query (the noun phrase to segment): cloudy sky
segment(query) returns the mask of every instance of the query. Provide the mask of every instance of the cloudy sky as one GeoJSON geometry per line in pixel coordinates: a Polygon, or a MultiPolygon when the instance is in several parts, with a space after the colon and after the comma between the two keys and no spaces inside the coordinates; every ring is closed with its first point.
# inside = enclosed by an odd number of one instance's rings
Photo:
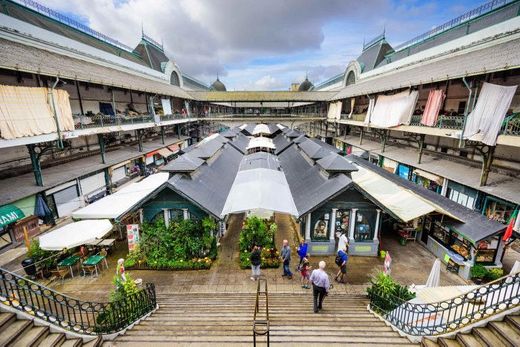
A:
{"type": "Polygon", "coordinates": [[[319,83],[343,71],[348,63],[359,55],[364,39],[369,40],[386,29],[387,39],[393,46],[412,38],[481,4],[486,0],[433,0],[429,1],[409,0],[187,0],[41,0],[45,5],[74,17],[99,31],[132,47],[138,43],[143,25],[145,33],[158,41],[163,41],[167,54],[177,62],[182,71],[208,84],[212,82],[218,74],[229,90],[287,90],[292,82],[301,82],[307,74],[312,82],[319,83]]]}

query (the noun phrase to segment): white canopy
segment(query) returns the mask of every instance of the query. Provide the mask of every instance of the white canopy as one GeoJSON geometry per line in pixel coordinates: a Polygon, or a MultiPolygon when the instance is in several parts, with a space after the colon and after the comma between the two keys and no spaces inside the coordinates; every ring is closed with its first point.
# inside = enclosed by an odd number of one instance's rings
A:
{"type": "Polygon", "coordinates": [[[101,219],[105,218],[112,219],[116,219],[126,213],[156,189],[168,180],[170,174],[166,173],[157,173],[150,176],[139,182],[131,184],[111,195],[105,197],[73,213],[72,217],[76,219],[101,219]]]}
{"type": "Polygon", "coordinates": [[[407,222],[437,210],[436,206],[427,202],[421,198],[409,191],[386,179],[381,176],[362,167],[358,166],[358,171],[350,172],[354,183],[358,185],[365,192],[379,202],[403,221],[407,222]]]}
{"type": "Polygon", "coordinates": [[[252,137],[247,147],[247,150],[254,148],[266,148],[275,150],[274,149],[276,148],[272,140],[268,138],[262,137],[254,137],[253,139],[252,137]]]}
{"type": "Polygon", "coordinates": [[[440,284],[440,275],[441,261],[438,259],[436,259],[433,265],[425,286],[428,287],[438,287],[440,284]]]}
{"type": "Polygon", "coordinates": [[[260,134],[264,134],[268,135],[272,133],[271,132],[266,124],[257,124],[253,130],[253,133],[251,133],[255,136],[260,134]]]}
{"type": "Polygon", "coordinates": [[[265,211],[271,211],[290,214],[294,216],[298,216],[298,214],[291,192],[284,174],[280,171],[262,168],[239,171],[238,172],[225,203],[221,216],[227,215],[231,213],[239,213],[252,211],[252,213],[265,214],[265,211]]]}
{"type": "Polygon", "coordinates": [[[102,219],[100,220],[86,220],[73,223],[64,226],[58,229],[52,231],[39,237],[40,246],[43,250],[54,251],[60,251],[64,249],[69,249],[83,245],[96,239],[102,238],[112,230],[112,225],[108,219],[102,219]]]}

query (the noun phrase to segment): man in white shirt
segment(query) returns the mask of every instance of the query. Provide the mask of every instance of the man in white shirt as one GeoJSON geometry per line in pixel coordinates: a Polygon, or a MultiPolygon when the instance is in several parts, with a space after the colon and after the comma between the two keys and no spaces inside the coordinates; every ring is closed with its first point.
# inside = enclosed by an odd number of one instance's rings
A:
{"type": "Polygon", "coordinates": [[[314,313],[318,313],[318,311],[322,309],[322,305],[324,298],[328,293],[330,287],[330,283],[328,275],[324,270],[326,265],[325,261],[319,261],[319,269],[313,270],[310,277],[310,281],[313,285],[313,301],[314,313]]]}

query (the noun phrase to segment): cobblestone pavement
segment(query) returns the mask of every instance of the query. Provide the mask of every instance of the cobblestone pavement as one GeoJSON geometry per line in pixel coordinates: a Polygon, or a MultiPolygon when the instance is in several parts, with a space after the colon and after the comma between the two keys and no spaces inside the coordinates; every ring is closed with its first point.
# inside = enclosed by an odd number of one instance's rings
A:
{"type": "MultiPolygon", "coordinates": [[[[192,271],[165,271],[133,270],[129,271],[134,278],[140,278],[145,282],[154,282],[158,293],[254,293],[257,285],[249,279],[250,270],[240,270],[238,259],[238,240],[243,216],[235,215],[230,218],[228,232],[221,240],[219,257],[210,270],[192,271]]],[[[389,250],[393,258],[392,277],[404,284],[425,284],[435,257],[417,242],[412,242],[403,247],[392,237],[383,238],[384,249],[389,250]]],[[[109,269],[104,269],[97,278],[77,276],[73,279],[67,279],[62,283],[54,281],[49,285],[61,292],[87,300],[103,301],[108,299],[108,293],[113,289],[112,280],[117,259],[125,254],[125,246],[123,242],[109,259],[109,269]]],[[[383,268],[383,260],[375,257],[359,257],[353,256],[349,258],[347,284],[335,284],[331,293],[364,294],[371,277],[383,268]]],[[[282,278],[282,268],[262,270],[262,274],[268,278],[269,292],[294,293],[311,292],[301,287],[299,277],[296,273],[293,279],[282,278]]],[[[298,243],[289,215],[277,215],[278,233],[274,241],[279,249],[282,239],[289,239],[294,246],[298,243]]],[[[467,284],[459,276],[441,271],[441,285],[458,285],[467,284]]],[[[323,259],[327,262],[327,272],[333,277],[336,271],[333,255],[326,257],[311,257],[311,264],[315,269],[319,261],[323,259]]],[[[293,246],[293,261],[290,267],[295,268],[297,256],[293,246]]]]}

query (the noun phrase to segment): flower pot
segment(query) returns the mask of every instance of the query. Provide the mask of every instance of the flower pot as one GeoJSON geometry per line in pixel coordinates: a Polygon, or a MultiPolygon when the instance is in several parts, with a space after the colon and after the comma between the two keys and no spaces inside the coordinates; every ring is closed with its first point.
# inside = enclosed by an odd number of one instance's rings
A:
{"type": "Polygon", "coordinates": [[[399,243],[401,244],[399,245],[405,246],[407,241],[406,240],[405,238],[400,238],[399,243]]]}

